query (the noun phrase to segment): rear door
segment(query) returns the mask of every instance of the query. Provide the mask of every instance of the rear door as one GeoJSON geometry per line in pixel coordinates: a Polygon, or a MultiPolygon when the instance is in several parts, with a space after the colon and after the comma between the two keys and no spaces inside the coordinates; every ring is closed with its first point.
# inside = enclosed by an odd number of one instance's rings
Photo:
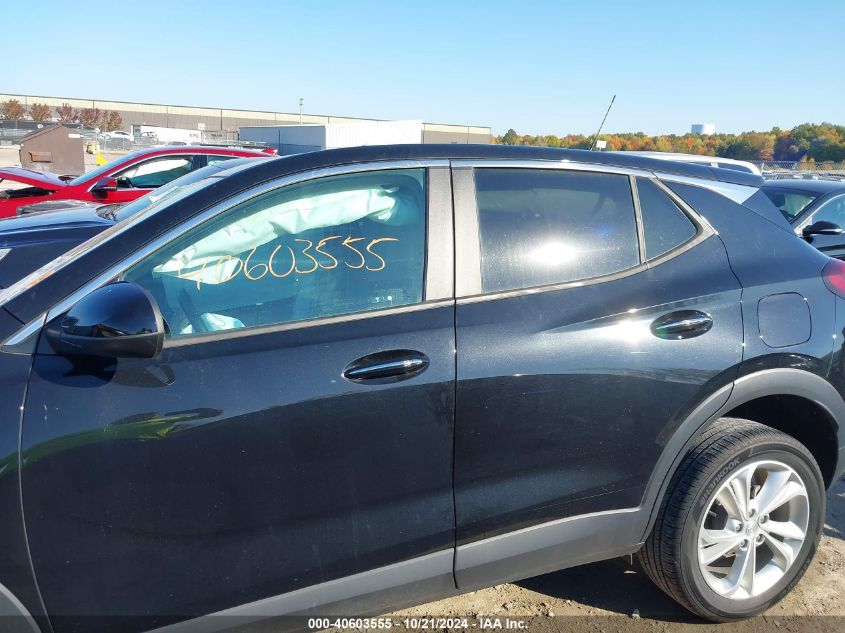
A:
{"type": "Polygon", "coordinates": [[[452,490],[454,390],[454,320],[451,203],[448,167],[365,168],[281,186],[271,184],[139,258],[119,277],[144,287],[160,305],[169,333],[160,357],[78,365],[42,345],[34,361],[23,425],[23,497],[34,570],[57,633],[106,630],[127,633],[276,596],[263,612],[290,612],[344,599],[364,599],[358,607],[381,605],[372,594],[402,585],[417,599],[453,586],[454,512],[452,490]]]}
{"type": "MultiPolygon", "coordinates": [[[[739,285],[730,270],[723,245],[713,231],[647,173],[532,164],[516,166],[459,163],[455,170],[458,303],[456,316],[458,349],[455,483],[458,549],[455,574],[460,588],[555,568],[558,559],[522,563],[517,555],[543,542],[543,526],[556,526],[561,519],[598,513],[624,513],[640,504],[650,474],[674,428],[700,399],[731,380],[732,373],[723,371],[741,361],[742,328],[739,285]],[[491,578],[475,565],[506,553],[512,557],[503,575],[491,578]],[[509,532],[526,541],[517,547],[506,547],[509,532]],[[473,555],[465,558],[461,545],[473,544],[473,555]]],[[[583,536],[587,549],[603,542],[598,528],[583,536]]],[[[585,552],[571,551],[557,554],[574,559],[585,552]]]]}

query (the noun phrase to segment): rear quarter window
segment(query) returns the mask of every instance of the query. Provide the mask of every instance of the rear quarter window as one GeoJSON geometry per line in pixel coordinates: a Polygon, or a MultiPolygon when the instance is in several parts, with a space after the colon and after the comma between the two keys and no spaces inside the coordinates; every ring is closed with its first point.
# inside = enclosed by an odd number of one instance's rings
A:
{"type": "Polygon", "coordinates": [[[660,187],[650,180],[645,178],[637,178],[637,187],[642,218],[646,261],[661,256],[686,242],[696,235],[696,227],[686,215],[660,187]]]}

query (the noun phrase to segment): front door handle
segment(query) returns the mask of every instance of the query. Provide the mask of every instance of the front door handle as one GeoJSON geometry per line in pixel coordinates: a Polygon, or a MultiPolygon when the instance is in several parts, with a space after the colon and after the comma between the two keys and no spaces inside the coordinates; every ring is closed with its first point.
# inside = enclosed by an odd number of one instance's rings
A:
{"type": "Polygon", "coordinates": [[[713,320],[711,316],[698,310],[682,310],[666,314],[655,320],[651,326],[651,333],[660,338],[674,340],[692,338],[702,335],[712,328],[713,320]]]}
{"type": "Polygon", "coordinates": [[[342,372],[343,377],[353,382],[365,382],[369,384],[383,384],[407,379],[422,373],[429,365],[429,359],[425,354],[412,350],[391,350],[367,355],[349,363],[342,372]]]}

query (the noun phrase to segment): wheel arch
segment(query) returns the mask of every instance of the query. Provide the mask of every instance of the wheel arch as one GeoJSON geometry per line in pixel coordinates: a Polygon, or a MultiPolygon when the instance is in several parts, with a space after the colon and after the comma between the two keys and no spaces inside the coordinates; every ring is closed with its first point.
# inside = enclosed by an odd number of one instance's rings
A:
{"type": "Polygon", "coordinates": [[[42,631],[34,618],[20,600],[4,585],[0,582],[0,619],[4,626],[3,631],[10,633],[41,633],[42,631]]]}
{"type": "Polygon", "coordinates": [[[678,466],[698,435],[719,419],[726,416],[740,417],[751,412],[761,412],[763,419],[754,420],[788,433],[807,446],[809,438],[832,438],[833,445],[823,439],[818,439],[808,447],[820,463],[828,487],[841,472],[843,464],[838,460],[840,446],[845,445],[845,401],[835,387],[822,377],[808,371],[792,368],[770,368],[742,376],[709,396],[681,423],[666,444],[648,483],[641,505],[646,521],[641,540],[645,539],[652,529],[668,485],[678,466]],[[802,404],[812,411],[815,424],[805,425],[773,424],[765,413],[775,411],[774,405],[779,399],[792,407],[802,404]]]}

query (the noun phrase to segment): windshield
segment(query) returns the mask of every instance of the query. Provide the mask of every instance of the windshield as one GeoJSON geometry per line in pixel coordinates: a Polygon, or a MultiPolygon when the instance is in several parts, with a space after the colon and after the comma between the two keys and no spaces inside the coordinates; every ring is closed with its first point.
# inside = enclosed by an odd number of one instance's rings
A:
{"type": "Polygon", "coordinates": [[[763,190],[766,195],[771,201],[781,212],[790,223],[808,206],[816,200],[821,194],[808,191],[801,191],[789,189],[765,188],[764,186],[763,190]]]}

